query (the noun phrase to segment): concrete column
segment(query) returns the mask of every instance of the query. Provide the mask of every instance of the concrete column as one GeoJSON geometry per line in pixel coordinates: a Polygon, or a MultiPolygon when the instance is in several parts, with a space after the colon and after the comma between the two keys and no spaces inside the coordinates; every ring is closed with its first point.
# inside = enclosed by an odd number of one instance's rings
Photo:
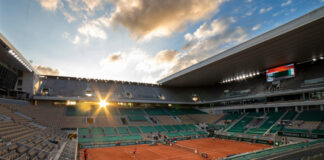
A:
{"type": "Polygon", "coordinates": [[[275,112],[278,112],[278,107],[275,107],[275,112]]]}
{"type": "Polygon", "coordinates": [[[295,106],[295,110],[297,113],[298,109],[298,106],[295,106]]]}
{"type": "Polygon", "coordinates": [[[320,105],[320,111],[323,111],[324,109],[323,105],[320,105]]]}
{"type": "Polygon", "coordinates": [[[259,108],[256,108],[256,112],[259,113],[259,108]]]}

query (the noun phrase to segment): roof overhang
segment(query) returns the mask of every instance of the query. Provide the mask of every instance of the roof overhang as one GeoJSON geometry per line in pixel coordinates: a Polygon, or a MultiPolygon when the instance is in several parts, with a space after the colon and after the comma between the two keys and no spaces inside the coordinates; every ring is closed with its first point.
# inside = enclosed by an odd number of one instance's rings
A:
{"type": "Polygon", "coordinates": [[[180,87],[193,86],[204,86],[216,84],[227,78],[232,77],[236,75],[249,73],[257,71],[263,71],[269,68],[286,64],[302,62],[306,60],[310,60],[315,57],[323,56],[324,45],[324,6],[305,15],[254,38],[218,54],[194,65],[176,73],[162,79],[157,82],[167,86],[176,86],[180,87]]]}
{"type": "Polygon", "coordinates": [[[0,41],[6,46],[1,46],[0,53],[1,59],[3,62],[4,63],[12,64],[14,66],[19,68],[20,70],[25,71],[33,72],[37,74],[39,73],[33,68],[33,67],[28,60],[25,59],[22,55],[7,39],[0,33],[0,41]]]}

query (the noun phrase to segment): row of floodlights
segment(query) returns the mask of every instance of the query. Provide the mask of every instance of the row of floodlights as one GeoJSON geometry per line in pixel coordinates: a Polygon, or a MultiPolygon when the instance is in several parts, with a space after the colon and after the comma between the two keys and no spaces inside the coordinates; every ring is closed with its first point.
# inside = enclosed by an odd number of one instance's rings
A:
{"type": "Polygon", "coordinates": [[[254,72],[246,74],[239,75],[234,77],[223,80],[221,83],[227,83],[231,82],[238,81],[253,77],[261,74],[260,73],[259,71],[256,72],[254,72]]]}
{"type": "Polygon", "coordinates": [[[28,69],[31,73],[32,71],[28,65],[17,55],[14,51],[10,49],[9,51],[8,51],[10,55],[12,55],[15,59],[16,57],[16,61],[17,59],[26,69],[27,67],[27,71],[28,69]]]}
{"type": "MultiPolygon", "coordinates": [[[[321,55],[318,59],[320,60],[324,60],[324,57],[322,56],[321,55]]],[[[312,59],[313,62],[317,61],[317,57],[316,59],[315,57],[313,58],[312,59]]]]}

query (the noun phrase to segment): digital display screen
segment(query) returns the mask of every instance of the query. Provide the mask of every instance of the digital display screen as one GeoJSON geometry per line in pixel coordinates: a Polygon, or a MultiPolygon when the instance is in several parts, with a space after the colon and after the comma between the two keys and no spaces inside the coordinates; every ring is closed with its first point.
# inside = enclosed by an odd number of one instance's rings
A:
{"type": "Polygon", "coordinates": [[[279,80],[284,79],[295,77],[295,69],[294,64],[290,64],[288,65],[282,66],[266,70],[267,82],[271,82],[279,80]]]}

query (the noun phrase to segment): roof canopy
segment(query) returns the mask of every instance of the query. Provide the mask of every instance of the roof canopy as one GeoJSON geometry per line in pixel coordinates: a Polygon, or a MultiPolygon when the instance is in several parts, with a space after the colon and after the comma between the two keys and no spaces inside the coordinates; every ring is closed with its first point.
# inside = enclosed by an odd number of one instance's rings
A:
{"type": "Polygon", "coordinates": [[[227,78],[242,74],[245,74],[258,71],[263,71],[269,68],[286,64],[301,62],[324,56],[324,6],[305,15],[274,29],[254,38],[214,56],[192,66],[167,77],[158,81],[158,83],[169,86],[177,86],[181,87],[190,86],[203,86],[216,84],[227,78]]]}

